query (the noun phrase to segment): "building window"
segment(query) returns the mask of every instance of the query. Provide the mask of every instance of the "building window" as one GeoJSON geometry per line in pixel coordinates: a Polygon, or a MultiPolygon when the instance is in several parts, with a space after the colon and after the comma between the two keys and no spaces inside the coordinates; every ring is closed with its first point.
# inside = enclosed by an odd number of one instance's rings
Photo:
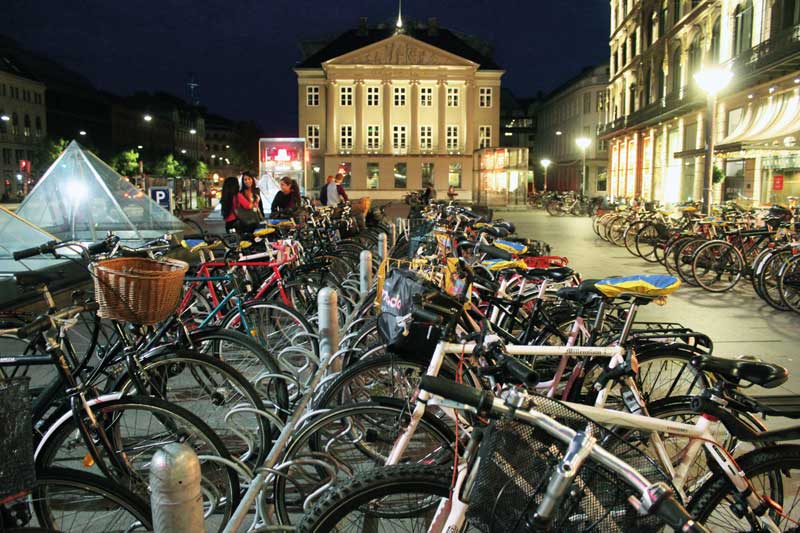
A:
{"type": "Polygon", "coordinates": [[[307,125],[307,141],[309,149],[315,150],[320,148],[320,129],[319,125],[307,125]]]}
{"type": "Polygon", "coordinates": [[[446,128],[446,150],[459,150],[459,127],[456,125],[448,125],[446,128]]]}
{"type": "Polygon", "coordinates": [[[309,107],[314,107],[319,106],[320,90],[320,86],[306,86],[306,105],[309,107]]]}
{"type": "Polygon", "coordinates": [[[492,143],[491,132],[491,126],[485,125],[479,127],[479,148],[486,148],[490,147],[492,143]]]}
{"type": "Polygon", "coordinates": [[[596,188],[597,192],[605,192],[607,189],[607,167],[598,167],[597,171],[596,188]]]}
{"type": "Polygon", "coordinates": [[[432,126],[422,125],[424,126],[420,126],[419,138],[420,146],[420,150],[432,150],[433,148],[432,126]]]}
{"type": "Polygon", "coordinates": [[[353,102],[353,86],[341,86],[340,89],[340,106],[352,106],[353,102]]]}
{"type": "Polygon", "coordinates": [[[352,166],[351,162],[344,162],[340,163],[337,173],[343,176],[343,181],[342,185],[346,188],[349,188],[351,184],[352,170],[352,166]]]}
{"type": "Polygon", "coordinates": [[[633,60],[636,56],[637,52],[636,43],[636,34],[634,33],[630,38],[630,52],[631,60],[633,60]]]}
{"type": "Polygon", "coordinates": [[[367,162],[367,179],[366,181],[367,189],[379,189],[379,163],[375,162],[367,162]]]}
{"type": "Polygon", "coordinates": [[[3,163],[6,165],[11,165],[12,159],[12,150],[7,148],[2,149],[3,159],[3,163]]]}
{"type": "Polygon", "coordinates": [[[621,46],[621,66],[624,67],[627,63],[627,43],[623,42],[621,46]]]}
{"type": "Polygon", "coordinates": [[[430,162],[422,163],[421,180],[421,185],[423,188],[434,185],[434,177],[433,173],[434,167],[434,163],[430,162]]]}
{"type": "Polygon", "coordinates": [[[394,188],[398,188],[405,189],[407,185],[407,163],[403,162],[399,162],[394,164],[394,188]]]}
{"type": "Polygon", "coordinates": [[[431,107],[433,98],[433,87],[420,87],[420,107],[431,107]]]}
{"type": "Polygon", "coordinates": [[[672,57],[672,61],[670,65],[671,87],[671,93],[675,98],[680,94],[681,84],[682,83],[681,78],[682,77],[681,70],[682,69],[681,62],[681,51],[679,46],[674,52],[672,57]]]}
{"type": "Polygon", "coordinates": [[[353,146],[353,125],[342,125],[340,128],[340,149],[345,150],[351,150],[353,146]]]}
{"type": "Polygon", "coordinates": [[[19,130],[19,121],[17,112],[13,112],[12,115],[12,121],[11,119],[12,126],[11,130],[13,135],[17,135],[19,130]]]}
{"type": "Polygon", "coordinates": [[[492,108],[492,88],[488,87],[480,87],[479,90],[479,107],[484,108],[492,108]]]}
{"type": "Polygon", "coordinates": [[[673,0],[673,24],[675,24],[680,20],[681,16],[681,5],[683,0],[673,0]]]}
{"type": "Polygon", "coordinates": [[[7,88],[6,84],[0,84],[0,96],[4,96],[3,97],[7,96],[7,88]]]}
{"type": "Polygon", "coordinates": [[[591,93],[585,93],[583,96],[583,114],[587,114],[591,112],[591,93]]]}
{"type": "Polygon", "coordinates": [[[737,56],[751,48],[752,38],[753,16],[753,7],[752,0],[747,0],[735,8],[734,13],[733,55],[737,56]]]}
{"type": "Polygon", "coordinates": [[[402,125],[393,126],[393,150],[405,150],[407,147],[407,131],[406,126],[402,125]]]}
{"type": "Polygon", "coordinates": [[[394,87],[394,106],[406,106],[406,87],[394,87]]]}
{"type": "Polygon", "coordinates": [[[380,87],[367,87],[367,106],[380,106],[380,87]]]}
{"type": "Polygon", "coordinates": [[[455,188],[461,188],[462,174],[462,163],[450,163],[448,171],[448,186],[451,186],[455,188]]]}
{"type": "Polygon", "coordinates": [[[720,55],[720,18],[718,17],[714,23],[712,27],[711,41],[710,48],[710,64],[718,64],[720,55]]]}
{"type": "Polygon", "coordinates": [[[598,113],[603,111],[605,107],[605,91],[598,91],[596,94],[596,112],[599,112],[598,113]]]}
{"type": "Polygon", "coordinates": [[[24,136],[30,136],[31,132],[31,120],[29,115],[25,113],[24,118],[24,136]]]}
{"type": "Polygon", "coordinates": [[[698,71],[701,63],[701,56],[702,52],[700,44],[700,38],[696,36],[694,40],[691,44],[688,51],[688,76],[692,75],[698,71]]]}
{"type": "Polygon", "coordinates": [[[447,87],[447,107],[455,107],[459,106],[459,100],[460,92],[459,88],[455,87],[447,87]]]}
{"type": "Polygon", "coordinates": [[[380,148],[380,125],[368,125],[367,128],[367,150],[376,150],[380,148]]]}

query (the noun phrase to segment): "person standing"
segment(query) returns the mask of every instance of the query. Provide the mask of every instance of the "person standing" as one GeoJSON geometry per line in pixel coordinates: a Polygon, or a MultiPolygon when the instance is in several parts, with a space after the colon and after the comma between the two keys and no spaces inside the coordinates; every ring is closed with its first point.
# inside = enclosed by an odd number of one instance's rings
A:
{"type": "Polygon", "coordinates": [[[344,201],[348,201],[349,199],[343,185],[343,175],[337,174],[333,182],[327,185],[327,205],[336,207],[340,203],[344,201]]]}
{"type": "Polygon", "coordinates": [[[320,202],[322,206],[328,206],[328,186],[334,181],[334,177],[331,175],[327,176],[325,184],[321,187],[319,195],[320,202]]]}
{"type": "Polygon", "coordinates": [[[236,210],[237,198],[240,188],[238,179],[234,176],[226,178],[223,183],[220,203],[221,211],[225,224],[225,230],[229,232],[233,230],[237,229],[237,220],[236,210]]]}
{"type": "Polygon", "coordinates": [[[280,186],[280,190],[276,195],[271,206],[271,217],[276,218],[290,218],[295,215],[300,206],[301,202],[299,187],[296,181],[285,175],[279,182],[280,186]]]}

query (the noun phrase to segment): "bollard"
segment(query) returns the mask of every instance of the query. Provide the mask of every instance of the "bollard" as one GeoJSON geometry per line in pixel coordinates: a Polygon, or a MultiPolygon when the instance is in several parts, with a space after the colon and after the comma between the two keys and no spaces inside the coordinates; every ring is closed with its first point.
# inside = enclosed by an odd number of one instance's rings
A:
{"type": "MultiPolygon", "coordinates": [[[[327,364],[328,360],[338,349],[339,344],[338,313],[338,296],[336,290],[327,287],[320,290],[318,294],[319,334],[320,360],[322,365],[327,364]]],[[[339,372],[341,365],[341,360],[334,362],[332,370],[339,372]]]]}
{"type": "Polygon", "coordinates": [[[362,250],[360,253],[360,261],[359,292],[361,301],[363,302],[372,288],[373,281],[372,262],[372,253],[368,250],[362,250]]]}
{"type": "Polygon", "coordinates": [[[397,227],[394,223],[390,223],[391,236],[391,240],[392,246],[395,246],[397,242],[397,227]]]}
{"type": "Polygon", "coordinates": [[[188,445],[180,443],[169,443],[155,453],[151,461],[149,480],[151,491],[151,502],[153,517],[154,533],[191,533],[204,530],[204,521],[201,490],[201,473],[199,460],[196,454],[188,445]]]}
{"type": "Polygon", "coordinates": [[[380,233],[378,236],[378,249],[379,257],[382,261],[386,259],[388,255],[387,242],[387,235],[384,233],[380,233]]]}
{"type": "Polygon", "coordinates": [[[401,217],[396,217],[395,225],[400,233],[400,234],[404,233],[405,229],[404,228],[404,219],[401,217]]]}

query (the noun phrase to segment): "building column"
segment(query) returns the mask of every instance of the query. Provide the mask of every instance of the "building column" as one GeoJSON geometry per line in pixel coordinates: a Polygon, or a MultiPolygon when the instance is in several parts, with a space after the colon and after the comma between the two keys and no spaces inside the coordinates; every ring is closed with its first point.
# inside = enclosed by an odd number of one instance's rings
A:
{"type": "Polygon", "coordinates": [[[474,80],[467,80],[465,87],[465,105],[467,106],[465,116],[465,153],[471,155],[476,148],[476,138],[478,125],[474,124],[475,120],[475,109],[476,105],[475,98],[475,84],[474,80]]]}
{"type": "Polygon", "coordinates": [[[356,113],[354,132],[355,137],[354,144],[355,153],[360,154],[365,153],[365,130],[363,122],[363,109],[365,105],[364,98],[364,80],[355,80],[355,89],[354,102],[356,113]]]}
{"type": "Polygon", "coordinates": [[[393,105],[391,99],[391,80],[385,80],[382,82],[383,86],[383,95],[382,99],[383,111],[383,141],[382,152],[386,154],[392,154],[391,133],[391,106],[393,105]]]}
{"type": "Polygon", "coordinates": [[[326,153],[337,153],[336,133],[335,114],[335,104],[336,80],[330,80],[326,85],[326,153]]]}
{"type": "Polygon", "coordinates": [[[437,152],[440,154],[447,154],[446,145],[446,93],[447,85],[445,80],[439,80],[438,83],[439,88],[438,95],[438,148],[437,152]]]}
{"type": "Polygon", "coordinates": [[[410,96],[411,100],[410,115],[410,128],[408,140],[408,154],[415,154],[419,153],[419,122],[418,118],[419,110],[419,80],[411,80],[411,87],[410,96]]]}

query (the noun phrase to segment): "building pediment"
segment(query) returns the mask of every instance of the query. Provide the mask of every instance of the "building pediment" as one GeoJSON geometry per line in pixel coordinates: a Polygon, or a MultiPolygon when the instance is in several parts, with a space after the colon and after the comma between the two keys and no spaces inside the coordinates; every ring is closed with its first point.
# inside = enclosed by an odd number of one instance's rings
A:
{"type": "Polygon", "coordinates": [[[414,66],[446,66],[477,67],[477,64],[464,58],[405,35],[399,34],[324,62],[323,66],[382,65],[414,66]]]}

